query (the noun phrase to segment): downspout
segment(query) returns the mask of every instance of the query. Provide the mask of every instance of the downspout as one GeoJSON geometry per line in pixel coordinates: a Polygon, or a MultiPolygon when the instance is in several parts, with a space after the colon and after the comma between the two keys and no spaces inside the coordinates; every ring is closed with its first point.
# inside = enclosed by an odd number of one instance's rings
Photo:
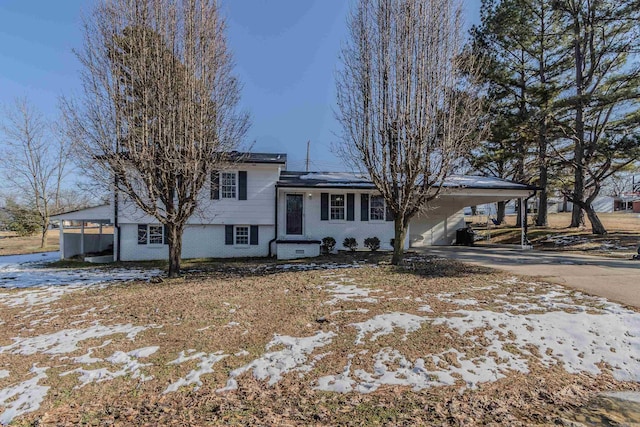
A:
{"type": "Polygon", "coordinates": [[[121,260],[121,238],[120,227],[118,221],[118,211],[119,203],[117,186],[118,182],[117,177],[115,177],[114,200],[114,229],[116,233],[116,257],[115,261],[118,262],[121,260]]]}
{"type": "Polygon", "coordinates": [[[275,210],[274,238],[269,241],[268,246],[268,257],[271,258],[273,254],[272,255],[271,247],[273,243],[277,240],[278,232],[278,186],[276,183],[275,188],[275,210]]]}

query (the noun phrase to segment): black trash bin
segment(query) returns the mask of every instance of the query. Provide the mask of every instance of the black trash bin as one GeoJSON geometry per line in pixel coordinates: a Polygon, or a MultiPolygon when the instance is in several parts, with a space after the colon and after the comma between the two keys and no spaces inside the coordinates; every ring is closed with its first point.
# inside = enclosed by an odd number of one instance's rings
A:
{"type": "Polygon", "coordinates": [[[465,245],[470,246],[474,244],[475,234],[471,228],[460,228],[456,230],[456,245],[465,245]]]}

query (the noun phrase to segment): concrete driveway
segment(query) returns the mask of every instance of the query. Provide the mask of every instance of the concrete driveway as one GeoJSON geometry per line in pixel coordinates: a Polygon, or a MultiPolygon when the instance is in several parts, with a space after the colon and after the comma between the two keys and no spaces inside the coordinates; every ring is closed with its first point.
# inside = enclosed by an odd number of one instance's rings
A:
{"type": "Polygon", "coordinates": [[[514,274],[543,277],[548,280],[628,305],[640,308],[640,261],[608,258],[548,251],[522,250],[518,248],[485,246],[467,247],[458,246],[452,247],[439,246],[426,248],[422,251],[427,254],[450,258],[473,264],[505,270],[514,274]]]}

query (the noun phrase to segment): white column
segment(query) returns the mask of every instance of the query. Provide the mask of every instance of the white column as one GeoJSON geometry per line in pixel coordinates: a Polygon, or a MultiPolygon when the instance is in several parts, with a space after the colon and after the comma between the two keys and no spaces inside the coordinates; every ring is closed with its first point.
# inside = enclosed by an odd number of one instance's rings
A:
{"type": "Polygon", "coordinates": [[[59,235],[60,256],[61,260],[65,259],[64,248],[64,220],[60,220],[59,235]]]}
{"type": "Polygon", "coordinates": [[[521,227],[521,248],[524,249],[525,247],[525,231],[526,211],[527,207],[525,205],[525,200],[522,198],[520,198],[520,205],[521,227]]]}
{"type": "Polygon", "coordinates": [[[85,223],[83,220],[81,223],[81,229],[80,248],[80,255],[83,256],[84,256],[85,251],[84,250],[84,239],[85,223]]]}

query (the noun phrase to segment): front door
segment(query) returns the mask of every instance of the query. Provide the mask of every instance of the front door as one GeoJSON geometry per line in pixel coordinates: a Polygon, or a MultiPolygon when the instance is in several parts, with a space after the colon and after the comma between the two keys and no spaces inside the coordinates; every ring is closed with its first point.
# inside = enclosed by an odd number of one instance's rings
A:
{"type": "Polygon", "coordinates": [[[286,194],[286,235],[303,235],[303,194],[286,194]]]}

